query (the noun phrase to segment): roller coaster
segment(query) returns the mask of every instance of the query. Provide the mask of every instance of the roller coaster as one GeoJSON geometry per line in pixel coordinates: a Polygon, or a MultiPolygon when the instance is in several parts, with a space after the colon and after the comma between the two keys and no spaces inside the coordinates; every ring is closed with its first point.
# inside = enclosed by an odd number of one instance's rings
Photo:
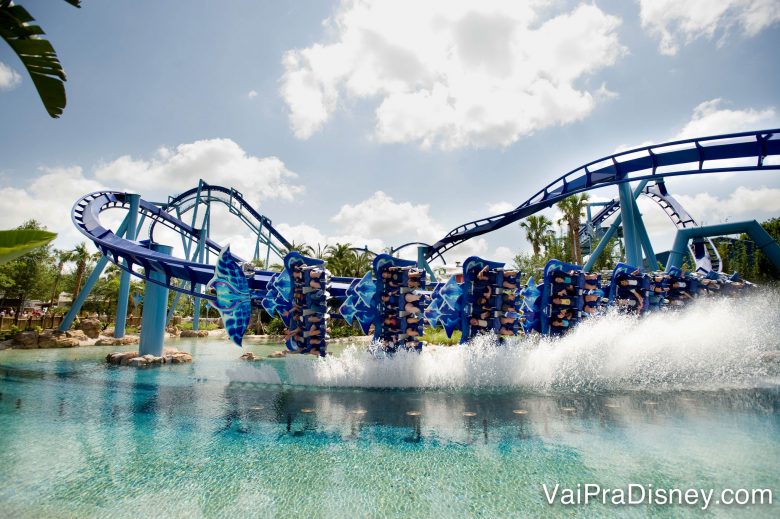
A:
{"type": "MultiPolygon", "coordinates": [[[[60,328],[68,329],[108,261],[122,268],[115,336],[124,335],[130,275],[143,279],[147,285],[142,320],[141,353],[160,354],[166,324],[181,294],[204,300],[220,310],[230,337],[240,345],[253,305],[280,316],[288,329],[287,347],[294,352],[326,354],[328,321],[333,316],[359,325],[365,334],[372,330],[383,351],[391,353],[399,348],[420,349],[423,324],[440,325],[450,334],[459,328],[463,342],[481,333],[494,333],[501,337],[533,333],[558,334],[611,305],[639,314],[668,307],[681,306],[701,292],[728,291],[750,285],[736,276],[726,277],[722,272],[722,261],[710,237],[745,231],[780,270],[780,246],[754,221],[701,227],[666,189],[665,177],[780,169],[780,130],[774,129],[674,141],[621,152],[588,163],[559,177],[511,211],[460,225],[432,245],[418,244],[418,261],[403,260],[384,254],[375,256],[372,270],[360,279],[331,277],[323,261],[288,252],[292,244],[236,190],[200,181],[198,186],[162,202],[150,202],[135,194],[109,190],[87,194],[75,202],[71,214],[74,225],[96,245],[102,256],[60,328]],[[436,282],[429,264],[465,241],[508,225],[544,209],[573,194],[616,185],[619,195],[586,221],[579,234],[591,255],[584,267],[551,260],[538,280],[519,281],[522,274],[495,262],[472,256],[463,264],[463,281],[436,282]],[[211,239],[212,204],[221,204],[243,223],[255,241],[253,261],[268,266],[272,254],[284,262],[282,273],[255,268],[211,239]],[[665,272],[656,272],[656,257],[635,200],[642,194],[662,207],[679,231],[665,272]],[[626,259],[612,273],[591,273],[592,265],[620,228],[626,259]],[[174,256],[172,247],[154,241],[157,228],[168,228],[180,237],[184,258],[174,256]],[[113,209],[125,210],[125,218],[115,231],[101,223],[101,213],[113,209]],[[685,255],[693,256],[698,274],[684,273],[680,268],[685,255]],[[597,236],[594,231],[614,215],[613,224],[597,236]],[[168,290],[177,291],[172,308],[168,308],[168,290]],[[145,224],[149,232],[145,239],[137,239],[145,224]]],[[[198,327],[197,309],[193,327],[198,327]]]]}

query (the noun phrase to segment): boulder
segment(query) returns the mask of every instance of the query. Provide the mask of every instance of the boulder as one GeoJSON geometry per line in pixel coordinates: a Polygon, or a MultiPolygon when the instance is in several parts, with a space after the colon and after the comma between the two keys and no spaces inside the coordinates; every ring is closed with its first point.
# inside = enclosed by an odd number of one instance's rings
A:
{"type": "Polygon", "coordinates": [[[128,360],[128,364],[129,366],[138,367],[142,367],[148,365],[148,361],[142,357],[134,357],[128,360]]]}
{"type": "Polygon", "coordinates": [[[74,338],[80,341],[84,341],[88,340],[88,338],[84,331],[79,329],[78,330],[74,329],[72,329],[65,332],[65,336],[69,338],[74,338]]]}
{"type": "Polygon", "coordinates": [[[175,364],[181,363],[185,363],[192,362],[192,358],[191,354],[184,352],[176,352],[165,355],[165,362],[175,364]]]}
{"type": "Polygon", "coordinates": [[[281,351],[277,351],[270,354],[269,357],[272,358],[281,358],[286,357],[287,353],[286,351],[282,350],[281,351]]]}
{"type": "Polygon", "coordinates": [[[96,346],[117,346],[139,344],[139,336],[129,335],[124,337],[120,338],[101,336],[95,343],[96,346]]]}
{"type": "Polygon", "coordinates": [[[239,357],[243,360],[251,361],[260,360],[251,352],[247,352],[243,354],[239,357]]]}
{"type": "Polygon", "coordinates": [[[210,336],[208,330],[183,330],[180,332],[180,336],[186,338],[201,338],[210,336]]]}
{"type": "Polygon", "coordinates": [[[25,331],[17,334],[14,338],[14,346],[20,349],[34,349],[38,347],[38,333],[34,331],[25,331]]]}
{"type": "Polygon", "coordinates": [[[102,323],[98,319],[90,318],[89,319],[85,319],[80,322],[79,327],[84,333],[88,337],[94,339],[98,338],[103,327],[102,323]]]}
{"type": "Polygon", "coordinates": [[[52,330],[45,330],[38,335],[38,348],[68,348],[80,346],[80,341],[74,337],[68,337],[66,333],[64,333],[52,330]]]}
{"type": "Polygon", "coordinates": [[[166,328],[166,332],[172,337],[177,337],[179,336],[181,332],[178,327],[174,325],[175,326],[170,326],[166,328]]]}

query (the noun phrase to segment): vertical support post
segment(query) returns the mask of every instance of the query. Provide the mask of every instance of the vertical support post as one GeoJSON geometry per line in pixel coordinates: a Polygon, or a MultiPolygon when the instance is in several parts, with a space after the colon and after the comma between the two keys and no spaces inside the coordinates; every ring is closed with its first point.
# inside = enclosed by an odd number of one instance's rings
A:
{"type": "Polygon", "coordinates": [[[429,274],[431,282],[437,282],[436,276],[425,258],[425,255],[429,247],[422,245],[417,247],[418,257],[417,261],[418,265],[418,268],[425,269],[428,274],[429,274]]]}
{"type": "MultiPolygon", "coordinates": [[[[166,286],[147,281],[145,285],[139,355],[151,354],[158,357],[162,355],[165,330],[168,290],[166,286]]],[[[173,251],[173,247],[154,243],[149,245],[152,251],[170,255],[173,251]]],[[[146,273],[150,279],[163,283],[167,282],[165,274],[156,270],[146,273]]]]}
{"type": "Polygon", "coordinates": [[[626,253],[626,260],[631,266],[642,267],[641,251],[635,225],[635,219],[634,200],[629,183],[625,182],[618,185],[621,211],[623,222],[623,230],[626,253]]]}
{"type": "Polygon", "coordinates": [[[635,226],[646,260],[649,272],[656,271],[658,267],[654,251],[650,239],[643,222],[642,217],[637,205],[634,203],[635,221],[635,226]]]}
{"type": "MultiPolygon", "coordinates": [[[[120,276],[120,282],[117,305],[114,333],[114,338],[121,338],[125,336],[130,284],[130,273],[122,269],[120,276]]],[[[125,236],[127,240],[135,240],[138,222],[138,214],[140,203],[140,194],[127,194],[127,199],[129,203],[129,210],[127,216],[127,228],[125,236]]],[[[123,265],[127,266],[126,260],[122,260],[123,265]]]]}
{"type": "MultiPolygon", "coordinates": [[[[204,229],[200,229],[198,244],[195,255],[198,262],[202,263],[204,259],[204,250],[208,248],[205,245],[206,238],[208,235],[204,229]]],[[[192,329],[195,331],[199,330],[199,322],[201,298],[195,297],[193,299],[193,318],[192,329]]],[[[196,292],[200,293],[201,288],[201,284],[196,284],[195,289],[196,292]]]]}
{"type": "MultiPolygon", "coordinates": [[[[588,260],[583,268],[586,271],[590,271],[597,260],[621,225],[622,221],[622,214],[618,214],[613,223],[599,242],[596,247],[591,253],[588,260]]],[[[648,181],[643,179],[633,191],[633,198],[636,199],[641,193],[648,181]]]]}
{"type": "MultiPolygon", "coordinates": [[[[79,293],[76,299],[72,304],[70,309],[63,319],[58,328],[62,332],[67,331],[72,325],[81,308],[87,297],[99,278],[109,259],[104,255],[96,264],[94,269],[87,280],[84,287],[79,293]]],[[[116,231],[116,236],[123,236],[127,229],[127,215],[116,231]]]]}

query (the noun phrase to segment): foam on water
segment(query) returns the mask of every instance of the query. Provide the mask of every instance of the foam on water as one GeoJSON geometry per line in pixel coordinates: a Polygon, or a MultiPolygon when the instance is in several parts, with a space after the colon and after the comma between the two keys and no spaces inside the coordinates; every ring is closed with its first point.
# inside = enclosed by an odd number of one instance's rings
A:
{"type": "MultiPolygon", "coordinates": [[[[456,347],[426,347],[422,353],[400,353],[388,358],[377,358],[360,346],[349,347],[340,355],[316,360],[292,357],[285,362],[288,384],[330,387],[417,388],[471,389],[476,388],[513,388],[562,391],[632,389],[709,389],[774,385],[780,370],[776,351],[780,349],[780,293],[766,291],[739,299],[703,299],[681,312],[656,313],[641,319],[615,314],[585,322],[561,339],[515,340],[497,347],[494,338],[486,337],[456,347]]],[[[269,370],[242,373],[242,379],[274,384],[279,382],[278,376],[269,370]]]]}

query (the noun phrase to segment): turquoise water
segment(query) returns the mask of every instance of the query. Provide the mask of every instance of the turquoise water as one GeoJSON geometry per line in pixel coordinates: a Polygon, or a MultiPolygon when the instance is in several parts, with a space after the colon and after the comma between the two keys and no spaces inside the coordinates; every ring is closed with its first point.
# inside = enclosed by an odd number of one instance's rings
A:
{"type": "MultiPolygon", "coordinates": [[[[672,331],[658,329],[652,319],[639,322],[614,317],[585,328],[561,341],[509,345],[499,349],[487,343],[378,360],[351,346],[331,359],[297,358],[247,363],[238,359],[241,350],[223,341],[172,341],[172,345],[193,352],[195,363],[142,370],[104,365],[103,358],[110,348],[0,352],[0,508],[2,517],[541,517],[644,516],[669,517],[777,517],[780,494],[780,368],[771,353],[778,349],[779,318],[749,322],[725,302],[671,319],[672,331]],[[541,484],[550,487],[594,483],[613,488],[635,483],[662,488],[773,488],[775,504],[748,506],[661,506],[547,505],[541,484]],[[681,339],[675,345],[657,346],[658,338],[673,332],[681,339]],[[737,322],[751,331],[737,333],[737,322]]],[[[265,355],[279,346],[249,346],[245,349],[265,355]]]]}

